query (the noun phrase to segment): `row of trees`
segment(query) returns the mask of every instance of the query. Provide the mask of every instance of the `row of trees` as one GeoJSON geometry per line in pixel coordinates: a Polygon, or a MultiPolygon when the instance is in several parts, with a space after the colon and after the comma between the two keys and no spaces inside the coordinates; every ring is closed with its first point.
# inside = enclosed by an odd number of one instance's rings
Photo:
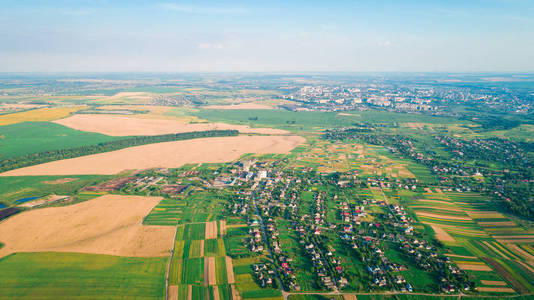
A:
{"type": "Polygon", "coordinates": [[[67,149],[63,149],[40,152],[17,157],[0,160],[0,172],[52,161],[78,157],[88,155],[117,150],[130,147],[156,143],[174,141],[211,137],[236,136],[240,133],[236,130],[210,130],[208,131],[201,131],[181,133],[150,136],[137,136],[105,142],[92,145],[78,147],[67,149]]]}

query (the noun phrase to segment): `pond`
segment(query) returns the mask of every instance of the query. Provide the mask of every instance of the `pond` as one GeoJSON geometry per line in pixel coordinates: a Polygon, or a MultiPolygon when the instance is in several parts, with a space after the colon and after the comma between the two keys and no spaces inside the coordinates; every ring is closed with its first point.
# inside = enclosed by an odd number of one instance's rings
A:
{"type": "Polygon", "coordinates": [[[26,198],[22,198],[15,201],[15,203],[18,203],[19,204],[27,202],[33,200],[40,198],[41,197],[24,197],[26,198]]]}

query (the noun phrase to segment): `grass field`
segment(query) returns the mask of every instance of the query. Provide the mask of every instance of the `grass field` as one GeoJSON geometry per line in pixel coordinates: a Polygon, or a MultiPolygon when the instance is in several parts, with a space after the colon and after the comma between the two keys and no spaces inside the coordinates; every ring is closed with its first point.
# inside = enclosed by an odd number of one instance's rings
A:
{"type": "Polygon", "coordinates": [[[0,299],[57,299],[61,298],[76,299],[123,299],[127,298],[144,299],[162,299],[164,295],[166,258],[140,258],[67,253],[20,253],[11,255],[0,260],[0,280],[2,284],[0,299]]]}
{"type": "Polygon", "coordinates": [[[211,121],[248,125],[254,127],[271,127],[293,131],[309,131],[320,130],[330,128],[351,126],[355,122],[393,123],[414,122],[414,118],[418,122],[436,124],[444,124],[463,123],[457,120],[449,118],[420,115],[412,115],[397,113],[374,111],[355,112],[348,115],[340,115],[335,112],[330,113],[316,112],[297,112],[282,110],[222,110],[200,109],[201,110],[189,112],[194,116],[211,121]]]}
{"type": "Polygon", "coordinates": [[[0,159],[9,158],[46,151],[71,148],[96,144],[109,141],[117,138],[95,133],[91,133],[74,130],[64,126],[50,122],[24,122],[0,127],[0,159]]]}
{"type": "Polygon", "coordinates": [[[85,176],[30,176],[4,177],[1,179],[2,183],[0,186],[0,202],[9,205],[13,204],[16,200],[27,197],[42,197],[50,194],[65,195],[75,195],[83,186],[92,185],[111,178],[111,176],[85,176]],[[66,183],[52,184],[49,183],[62,178],[68,178],[77,179],[66,183]]]}
{"type": "Polygon", "coordinates": [[[15,113],[12,114],[0,115],[0,126],[19,123],[24,122],[29,122],[50,121],[66,117],[70,114],[79,110],[86,108],[86,106],[73,106],[69,107],[64,107],[44,108],[15,113]]]}

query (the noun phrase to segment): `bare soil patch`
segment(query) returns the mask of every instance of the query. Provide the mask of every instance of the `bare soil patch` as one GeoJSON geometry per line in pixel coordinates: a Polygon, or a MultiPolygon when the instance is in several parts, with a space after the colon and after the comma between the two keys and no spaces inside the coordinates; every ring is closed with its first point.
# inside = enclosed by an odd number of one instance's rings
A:
{"type": "Polygon", "coordinates": [[[152,97],[150,93],[146,92],[120,92],[110,97],[108,97],[113,99],[118,98],[126,98],[145,99],[151,99],[152,97]]]}
{"type": "Polygon", "coordinates": [[[472,220],[470,219],[472,218],[459,216],[445,215],[436,214],[424,212],[416,212],[417,215],[420,216],[430,217],[439,219],[450,220],[472,220]]]}
{"type": "Polygon", "coordinates": [[[213,288],[213,297],[214,299],[212,300],[219,300],[220,298],[218,286],[215,285],[213,288]]]}
{"type": "Polygon", "coordinates": [[[354,294],[344,294],[343,297],[344,300],[357,300],[357,296],[354,294]]]}
{"type": "Polygon", "coordinates": [[[437,200],[432,200],[423,199],[419,200],[419,202],[434,203],[439,204],[437,203],[442,204],[453,206],[454,204],[455,203],[445,201],[437,200]]]}
{"type": "Polygon", "coordinates": [[[205,233],[205,239],[216,239],[217,237],[217,221],[212,221],[210,222],[206,222],[205,233]]]}
{"type": "Polygon", "coordinates": [[[534,235],[528,234],[530,235],[492,235],[493,238],[498,239],[509,239],[513,238],[520,239],[524,238],[526,239],[530,238],[534,238],[534,235]]]}
{"type": "Polygon", "coordinates": [[[104,114],[78,114],[53,122],[78,130],[99,133],[111,136],[153,135],[212,130],[219,130],[236,129],[243,133],[274,134],[287,134],[288,132],[284,130],[268,128],[253,128],[243,125],[233,125],[222,123],[189,123],[177,120],[146,118],[142,118],[135,116],[124,116],[104,114]]]}
{"type": "Polygon", "coordinates": [[[234,284],[235,282],[235,278],[233,268],[233,264],[232,259],[228,256],[226,256],[225,261],[226,268],[227,274],[227,279],[229,284],[234,284]]]}
{"type": "Polygon", "coordinates": [[[480,264],[457,264],[458,267],[463,270],[482,271],[492,271],[492,269],[486,265],[480,264]]]}
{"type": "Polygon", "coordinates": [[[483,292],[500,292],[511,293],[515,293],[515,290],[511,288],[497,287],[477,287],[477,290],[483,292]]]}
{"type": "Polygon", "coordinates": [[[485,280],[481,280],[481,283],[484,285],[489,285],[506,286],[507,284],[507,283],[503,281],[499,281],[485,280]]]}
{"type": "Polygon", "coordinates": [[[424,206],[410,206],[413,208],[418,209],[423,209],[427,208],[428,209],[432,209],[445,211],[458,212],[463,212],[463,210],[455,207],[453,206],[438,206],[426,205],[424,206]]]}
{"type": "Polygon", "coordinates": [[[231,289],[232,299],[235,300],[240,300],[242,299],[239,293],[234,284],[231,285],[231,289]]]}
{"type": "Polygon", "coordinates": [[[468,211],[466,212],[470,217],[478,219],[497,218],[505,218],[501,213],[494,211],[468,211]]]}
{"type": "Polygon", "coordinates": [[[39,252],[46,251],[87,253],[143,257],[168,255],[173,243],[174,228],[165,226],[142,226],[143,219],[161,199],[160,197],[125,196],[117,195],[106,195],[91,200],[69,206],[38,209],[24,212],[10,218],[0,223],[0,241],[6,245],[0,250],[0,257],[16,252],[39,252]]]}
{"type": "Polygon", "coordinates": [[[45,197],[32,201],[26,202],[18,206],[22,207],[26,207],[31,208],[47,204],[58,202],[67,202],[72,201],[71,196],[59,195],[50,195],[46,197],[45,197]]]}
{"type": "Polygon", "coordinates": [[[432,124],[427,123],[409,122],[407,123],[403,123],[404,126],[413,129],[424,129],[425,126],[429,126],[432,127],[432,124]]]}
{"type": "Polygon", "coordinates": [[[528,261],[533,262],[534,262],[534,256],[529,253],[521,248],[514,244],[507,244],[506,246],[521,256],[528,261]]]}
{"type": "Polygon", "coordinates": [[[204,255],[204,253],[205,241],[203,240],[200,241],[199,253],[199,257],[203,257],[204,255]]]}
{"type": "Polygon", "coordinates": [[[451,236],[444,230],[438,225],[430,223],[424,223],[430,225],[435,233],[436,237],[439,241],[448,242],[453,242],[455,241],[453,237],[451,236]]]}
{"type": "Polygon", "coordinates": [[[171,300],[178,300],[178,286],[176,285],[170,285],[168,291],[168,299],[171,300]]]}
{"type": "Polygon", "coordinates": [[[179,194],[184,191],[187,187],[187,185],[165,185],[161,187],[160,192],[161,193],[165,194],[169,194],[173,195],[175,194],[179,194]]]}
{"type": "Polygon", "coordinates": [[[226,220],[221,220],[219,221],[219,225],[220,235],[222,236],[226,234],[226,220]]]}
{"type": "Polygon", "coordinates": [[[112,180],[93,186],[86,187],[82,190],[88,191],[97,192],[103,192],[117,190],[121,188],[123,186],[127,184],[127,183],[136,179],[135,177],[125,177],[121,178],[113,179],[112,180]]]}
{"type": "Polygon", "coordinates": [[[477,259],[477,257],[473,256],[468,256],[460,255],[449,253],[444,255],[446,255],[446,256],[458,258],[474,259],[477,259]]]}
{"type": "Polygon", "coordinates": [[[215,257],[205,257],[205,281],[205,285],[216,285],[216,274],[215,257]]]}
{"type": "Polygon", "coordinates": [[[245,224],[232,224],[230,225],[226,225],[225,228],[237,228],[246,227],[249,225],[245,224]]]}
{"type": "Polygon", "coordinates": [[[276,153],[285,154],[306,140],[299,136],[238,136],[236,137],[225,137],[203,138],[189,140],[168,142],[132,147],[115,151],[51,162],[4,172],[0,176],[45,175],[62,175],[105,174],[110,175],[119,173],[125,170],[159,168],[176,168],[188,163],[216,163],[232,161],[247,153],[276,153]]]}
{"type": "Polygon", "coordinates": [[[502,222],[477,222],[479,226],[486,227],[514,227],[518,225],[513,222],[509,221],[506,221],[502,222]]]}
{"type": "Polygon", "coordinates": [[[78,180],[78,178],[61,178],[56,180],[50,181],[43,181],[43,183],[48,184],[53,184],[51,185],[60,184],[71,182],[78,180]]]}
{"type": "Polygon", "coordinates": [[[162,115],[175,107],[170,106],[148,105],[104,105],[96,108],[97,110],[101,110],[103,112],[107,111],[124,110],[149,111],[147,112],[157,115],[162,115]]]}
{"type": "Polygon", "coordinates": [[[192,300],[192,285],[188,285],[187,294],[187,300],[192,300]]]}
{"type": "Polygon", "coordinates": [[[534,243],[534,239],[497,239],[498,242],[503,243],[534,243]]]}
{"type": "Polygon", "coordinates": [[[256,103],[248,102],[249,103],[244,103],[225,105],[209,105],[201,108],[208,109],[231,110],[248,109],[273,109],[273,107],[268,105],[256,103]]]}

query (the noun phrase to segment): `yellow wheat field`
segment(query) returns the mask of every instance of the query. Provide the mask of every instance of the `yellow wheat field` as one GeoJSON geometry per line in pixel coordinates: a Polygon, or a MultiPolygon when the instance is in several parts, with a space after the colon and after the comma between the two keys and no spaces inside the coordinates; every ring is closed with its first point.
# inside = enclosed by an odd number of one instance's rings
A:
{"type": "Polygon", "coordinates": [[[73,106],[69,107],[64,107],[44,108],[15,113],[3,115],[0,116],[0,126],[32,121],[32,122],[45,121],[50,121],[60,119],[65,117],[81,109],[86,108],[85,106],[73,106]]]}

